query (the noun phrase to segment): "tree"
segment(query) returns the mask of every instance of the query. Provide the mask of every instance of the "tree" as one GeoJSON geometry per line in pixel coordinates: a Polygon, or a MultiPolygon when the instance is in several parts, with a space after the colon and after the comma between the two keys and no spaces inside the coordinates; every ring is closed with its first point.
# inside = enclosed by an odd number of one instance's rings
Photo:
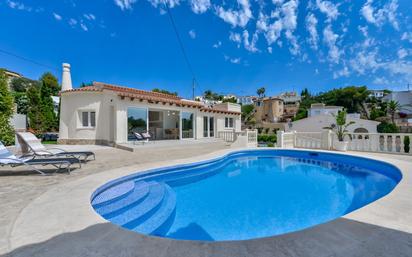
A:
{"type": "Polygon", "coordinates": [[[0,141],[6,145],[10,145],[14,144],[14,130],[10,123],[10,119],[13,114],[13,101],[14,103],[13,97],[10,92],[8,87],[7,80],[6,76],[2,70],[0,70],[0,141]]]}
{"type": "Polygon", "coordinates": [[[320,94],[316,97],[319,101],[329,105],[343,106],[349,113],[360,112],[362,111],[367,117],[368,113],[363,103],[368,99],[370,93],[365,86],[358,87],[354,86],[350,86],[344,88],[334,89],[324,93],[320,94]]]}
{"type": "Polygon", "coordinates": [[[156,88],[152,89],[152,92],[154,92],[166,94],[176,96],[179,94],[176,92],[171,92],[167,90],[156,88]]]}
{"type": "Polygon", "coordinates": [[[33,84],[38,82],[36,81],[25,78],[13,78],[11,81],[10,86],[11,84],[11,88],[14,92],[18,92],[22,93],[26,92],[27,88],[33,84]]]}
{"type": "Polygon", "coordinates": [[[302,100],[307,99],[308,99],[312,96],[311,95],[308,89],[306,88],[302,90],[301,95],[302,100]]]}
{"type": "Polygon", "coordinates": [[[399,111],[401,107],[399,103],[399,102],[392,100],[387,103],[387,111],[390,115],[392,123],[395,124],[395,114],[399,111]]]}
{"type": "Polygon", "coordinates": [[[231,97],[229,98],[225,98],[221,101],[224,103],[228,102],[231,103],[237,103],[237,101],[236,97],[231,97]]]}
{"type": "Polygon", "coordinates": [[[22,114],[27,114],[28,108],[28,103],[27,94],[22,92],[14,92],[13,95],[15,104],[16,104],[17,109],[17,113],[22,114]]]}
{"type": "Polygon", "coordinates": [[[262,87],[258,89],[257,90],[256,92],[259,97],[260,98],[261,98],[265,96],[265,90],[266,92],[265,87],[262,87]]]}
{"type": "Polygon", "coordinates": [[[46,72],[41,76],[40,81],[42,84],[48,88],[49,88],[50,95],[54,96],[58,95],[61,88],[56,77],[51,73],[50,72],[46,72]]]}
{"type": "Polygon", "coordinates": [[[40,109],[42,114],[41,116],[42,120],[41,121],[41,131],[43,132],[57,129],[57,118],[54,109],[54,107],[51,90],[53,89],[50,85],[48,80],[46,79],[41,81],[40,94],[40,109]]]}
{"type": "Polygon", "coordinates": [[[89,82],[89,83],[82,82],[80,86],[81,88],[91,86],[93,86],[93,82],[89,82]]]}
{"type": "Polygon", "coordinates": [[[224,95],[221,95],[210,90],[206,90],[204,93],[204,98],[210,100],[218,101],[222,101],[224,97],[222,96],[224,95]]]}
{"type": "Polygon", "coordinates": [[[40,131],[42,126],[43,119],[41,110],[40,105],[41,107],[40,86],[38,85],[33,85],[28,88],[27,92],[28,106],[27,114],[29,122],[29,127],[34,130],[36,131],[40,131]]]}
{"type": "Polygon", "coordinates": [[[246,125],[254,125],[256,122],[253,116],[254,112],[254,105],[252,104],[248,105],[242,105],[241,108],[242,115],[242,119],[246,125]]]}

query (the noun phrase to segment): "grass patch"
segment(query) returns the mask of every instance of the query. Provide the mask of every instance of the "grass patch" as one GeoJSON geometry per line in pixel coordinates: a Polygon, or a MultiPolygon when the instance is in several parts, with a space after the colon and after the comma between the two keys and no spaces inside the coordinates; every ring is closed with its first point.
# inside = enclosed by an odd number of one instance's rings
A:
{"type": "Polygon", "coordinates": [[[57,141],[42,141],[42,144],[55,145],[57,144],[57,141]]]}

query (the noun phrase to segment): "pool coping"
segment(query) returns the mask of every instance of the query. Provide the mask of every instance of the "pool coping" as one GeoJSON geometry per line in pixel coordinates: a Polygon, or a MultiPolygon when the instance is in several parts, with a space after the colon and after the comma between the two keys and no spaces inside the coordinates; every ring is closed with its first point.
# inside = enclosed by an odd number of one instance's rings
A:
{"type": "MultiPolygon", "coordinates": [[[[77,232],[97,224],[110,223],[95,212],[90,203],[90,198],[97,188],[114,179],[155,168],[161,168],[196,162],[208,161],[236,151],[251,150],[263,150],[266,148],[246,148],[244,149],[225,149],[208,154],[190,158],[164,162],[157,162],[137,165],[105,171],[54,186],[36,198],[21,211],[15,222],[10,234],[9,251],[25,246],[43,242],[64,233],[77,232]]],[[[395,166],[401,171],[403,178],[391,193],[372,203],[344,216],[344,218],[410,233],[412,233],[412,203],[410,199],[412,187],[412,181],[411,177],[412,167],[409,162],[394,159],[389,156],[376,155],[372,153],[354,152],[331,152],[338,154],[344,154],[372,159],[377,158],[381,161],[387,162],[395,166]]],[[[131,237],[142,237],[143,235],[120,229],[119,233],[124,233],[131,237]]],[[[327,151],[308,149],[292,149],[299,151],[325,152],[332,153],[327,151]]],[[[245,241],[261,240],[265,239],[252,239],[245,241]]],[[[280,235],[273,238],[280,238],[285,235],[280,235]]],[[[171,239],[163,239],[167,241],[175,241],[171,239]]]]}

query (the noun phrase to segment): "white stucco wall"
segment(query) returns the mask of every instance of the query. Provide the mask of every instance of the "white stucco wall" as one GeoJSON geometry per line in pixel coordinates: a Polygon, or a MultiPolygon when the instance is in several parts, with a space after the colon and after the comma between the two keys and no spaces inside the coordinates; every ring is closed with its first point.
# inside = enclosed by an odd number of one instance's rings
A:
{"type": "MultiPolygon", "coordinates": [[[[80,140],[103,140],[109,142],[113,141],[117,143],[126,143],[128,131],[127,124],[127,108],[132,107],[162,110],[169,110],[179,112],[193,112],[195,121],[193,130],[195,139],[203,138],[203,116],[213,116],[215,119],[215,137],[218,131],[227,130],[233,130],[233,128],[225,128],[225,117],[230,117],[234,118],[234,127],[237,132],[241,130],[241,115],[204,112],[196,108],[182,107],[151,103],[143,102],[136,100],[132,101],[128,98],[122,99],[113,92],[109,91],[101,92],[78,91],[78,92],[63,93],[61,99],[61,104],[60,127],[59,138],[65,140],[75,139],[80,140]],[[96,111],[96,128],[81,128],[80,111],[96,111]],[[113,110],[113,115],[110,111],[113,110]]],[[[176,126],[169,124],[164,124],[166,128],[176,126]]],[[[178,126],[181,127],[180,121],[178,126]]]]}
{"type": "Polygon", "coordinates": [[[333,108],[331,107],[326,108],[322,107],[311,107],[308,112],[308,116],[310,117],[320,115],[337,115],[339,111],[343,110],[343,107],[337,107],[333,108]]]}
{"type": "Polygon", "coordinates": [[[59,137],[61,139],[104,139],[108,138],[108,119],[102,117],[107,111],[107,106],[103,105],[105,96],[101,93],[93,92],[74,92],[72,93],[62,95],[61,102],[60,124],[59,137]],[[96,111],[96,124],[99,124],[94,128],[81,128],[81,121],[79,111],[96,111]]]}
{"type": "MultiPolygon", "coordinates": [[[[331,115],[318,115],[292,122],[292,127],[285,126],[287,131],[307,132],[320,132],[325,127],[330,127],[331,125],[336,123],[335,118],[331,115]]],[[[353,132],[356,128],[363,128],[367,129],[369,133],[377,133],[377,126],[379,122],[362,119],[355,118],[351,117],[347,117],[347,122],[353,121],[356,123],[348,127],[349,132],[353,132]]]]}

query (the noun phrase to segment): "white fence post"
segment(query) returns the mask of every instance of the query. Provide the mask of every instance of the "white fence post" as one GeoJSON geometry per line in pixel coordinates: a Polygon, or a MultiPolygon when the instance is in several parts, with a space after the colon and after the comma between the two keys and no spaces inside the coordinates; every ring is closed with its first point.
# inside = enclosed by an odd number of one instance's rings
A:
{"type": "Polygon", "coordinates": [[[283,141],[283,136],[285,132],[280,130],[278,130],[277,133],[277,147],[282,148],[284,148],[283,142],[284,140],[283,141]]]}
{"type": "Polygon", "coordinates": [[[330,150],[332,146],[332,132],[328,129],[324,129],[321,133],[321,149],[328,150],[330,150]]]}

